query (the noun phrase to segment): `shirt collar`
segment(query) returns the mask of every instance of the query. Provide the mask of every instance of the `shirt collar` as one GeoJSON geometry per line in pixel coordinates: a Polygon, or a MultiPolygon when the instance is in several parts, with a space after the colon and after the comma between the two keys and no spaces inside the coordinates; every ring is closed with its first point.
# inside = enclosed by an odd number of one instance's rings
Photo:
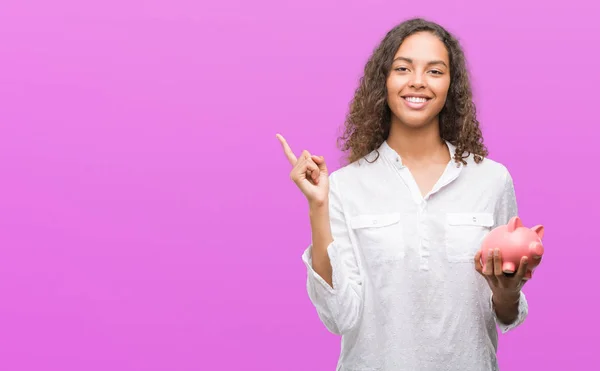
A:
{"type": "MultiPolygon", "coordinates": [[[[393,164],[401,168],[405,167],[402,162],[401,156],[393,149],[389,145],[386,140],[378,147],[378,152],[386,158],[393,164]]],[[[450,155],[451,161],[453,161],[454,156],[456,148],[453,144],[448,141],[445,141],[450,155]]],[[[462,167],[462,163],[458,163],[456,167],[462,167]]]]}

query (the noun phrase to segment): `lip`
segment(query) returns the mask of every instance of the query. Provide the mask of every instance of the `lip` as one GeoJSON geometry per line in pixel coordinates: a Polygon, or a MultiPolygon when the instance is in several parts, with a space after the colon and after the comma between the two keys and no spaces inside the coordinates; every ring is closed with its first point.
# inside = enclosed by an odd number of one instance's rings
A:
{"type": "Polygon", "coordinates": [[[419,110],[425,108],[429,103],[429,102],[433,99],[429,97],[424,95],[414,94],[410,94],[408,95],[402,96],[402,99],[405,104],[406,105],[411,109],[415,110],[419,110]],[[426,98],[426,102],[410,102],[405,98],[409,98],[407,97],[413,97],[426,98]]]}
{"type": "Polygon", "coordinates": [[[422,98],[431,99],[431,97],[425,94],[421,93],[411,93],[400,96],[403,98],[412,97],[422,98]]]}

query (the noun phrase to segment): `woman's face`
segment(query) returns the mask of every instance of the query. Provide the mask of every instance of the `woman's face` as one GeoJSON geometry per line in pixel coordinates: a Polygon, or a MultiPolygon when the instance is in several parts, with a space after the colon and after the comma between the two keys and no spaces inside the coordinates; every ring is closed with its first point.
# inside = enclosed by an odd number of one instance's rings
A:
{"type": "Polygon", "coordinates": [[[392,112],[392,121],[414,128],[418,128],[434,123],[438,124],[437,117],[445,104],[450,84],[449,56],[444,44],[434,35],[428,32],[420,32],[405,38],[395,55],[391,70],[387,79],[388,104],[392,112]]]}

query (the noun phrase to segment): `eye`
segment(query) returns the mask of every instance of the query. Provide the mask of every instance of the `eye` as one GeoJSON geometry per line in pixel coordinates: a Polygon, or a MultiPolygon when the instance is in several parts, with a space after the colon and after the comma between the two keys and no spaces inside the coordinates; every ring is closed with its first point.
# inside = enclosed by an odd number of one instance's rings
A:
{"type": "Polygon", "coordinates": [[[433,70],[429,72],[432,72],[430,73],[441,75],[444,73],[438,70],[433,70]]]}
{"type": "Polygon", "coordinates": [[[396,68],[395,69],[395,70],[401,72],[405,72],[409,70],[405,67],[398,67],[396,68]]]}

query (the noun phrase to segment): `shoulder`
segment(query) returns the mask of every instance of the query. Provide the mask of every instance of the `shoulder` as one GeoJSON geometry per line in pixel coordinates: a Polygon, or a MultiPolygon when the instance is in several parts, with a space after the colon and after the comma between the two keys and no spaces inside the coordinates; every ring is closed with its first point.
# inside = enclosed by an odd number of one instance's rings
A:
{"type": "Polygon", "coordinates": [[[375,150],[360,159],[348,164],[342,166],[336,170],[330,173],[330,181],[337,183],[349,183],[347,182],[355,183],[357,179],[363,179],[367,177],[374,176],[379,173],[382,166],[385,166],[384,162],[386,160],[381,152],[377,150],[375,150]]]}
{"type": "Polygon", "coordinates": [[[481,162],[477,163],[474,161],[473,156],[469,156],[467,164],[464,168],[468,182],[476,183],[482,186],[491,197],[498,200],[514,196],[514,189],[513,178],[510,171],[505,164],[488,157],[484,158],[481,162]]]}
{"type": "Polygon", "coordinates": [[[503,184],[507,181],[512,181],[512,178],[509,169],[502,163],[486,156],[480,163],[476,163],[472,155],[466,159],[467,163],[465,170],[475,176],[490,179],[495,183],[499,183],[503,184]]]}

